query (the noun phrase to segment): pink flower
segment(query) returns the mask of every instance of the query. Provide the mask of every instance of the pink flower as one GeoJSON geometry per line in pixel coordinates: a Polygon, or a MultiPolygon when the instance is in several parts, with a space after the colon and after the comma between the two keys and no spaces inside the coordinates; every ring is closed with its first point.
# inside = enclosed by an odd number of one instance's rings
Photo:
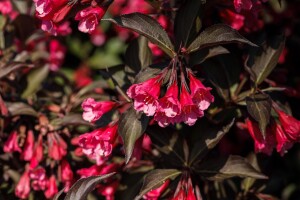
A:
{"type": "Polygon", "coordinates": [[[67,192],[72,184],[73,180],[73,172],[70,165],[66,160],[62,160],[61,165],[61,179],[62,181],[65,185],[65,192],[67,192]]]}
{"type": "Polygon", "coordinates": [[[49,59],[50,65],[50,69],[53,71],[57,71],[62,64],[64,60],[66,49],[63,45],[60,44],[58,40],[51,40],[49,46],[50,49],[49,50],[50,55],[49,59]]]}
{"type": "Polygon", "coordinates": [[[50,175],[52,176],[49,178],[47,189],[44,193],[47,199],[48,198],[52,198],[58,191],[57,185],[56,182],[56,177],[54,175],[50,175]]]}
{"type": "Polygon", "coordinates": [[[48,153],[49,157],[54,159],[55,160],[61,160],[67,153],[66,148],[67,150],[67,145],[63,139],[57,134],[53,133],[48,133],[47,137],[48,141],[48,153]]]}
{"type": "Polygon", "coordinates": [[[25,171],[21,177],[17,185],[16,186],[15,191],[15,195],[20,198],[23,199],[27,199],[29,197],[30,189],[30,183],[29,172],[27,171],[25,171]]]}
{"type": "Polygon", "coordinates": [[[40,134],[37,142],[35,146],[35,149],[32,157],[30,161],[30,168],[32,168],[32,169],[36,167],[43,158],[43,145],[42,134],[40,134]]]}
{"type": "Polygon", "coordinates": [[[106,40],[106,36],[101,27],[99,25],[95,30],[91,32],[90,38],[92,43],[96,46],[100,46],[104,44],[106,40]]]}
{"type": "Polygon", "coordinates": [[[201,81],[194,77],[190,71],[188,74],[189,75],[190,83],[190,87],[192,99],[194,103],[198,105],[199,109],[203,111],[207,109],[214,100],[214,96],[212,96],[210,92],[211,88],[207,87],[204,86],[201,81]]]}
{"type": "Polygon", "coordinates": [[[26,161],[30,161],[33,155],[34,147],[34,135],[32,130],[29,130],[27,133],[27,135],[25,143],[24,148],[20,156],[21,159],[26,161]]]}
{"type": "Polygon", "coordinates": [[[77,170],[77,175],[78,173],[81,177],[82,178],[88,177],[92,176],[99,175],[101,174],[102,166],[94,165],[88,168],[84,168],[77,170]]]}
{"type": "Polygon", "coordinates": [[[167,188],[170,182],[170,180],[166,180],[168,181],[165,181],[162,185],[157,188],[150,191],[143,196],[143,199],[148,200],[158,200],[161,195],[167,188]]]}
{"type": "Polygon", "coordinates": [[[39,167],[35,169],[30,172],[30,177],[32,180],[32,186],[34,190],[45,190],[47,186],[48,182],[46,175],[46,172],[44,168],[40,167],[39,167]]]}
{"type": "Polygon", "coordinates": [[[2,15],[7,15],[11,13],[13,11],[12,6],[10,0],[0,0],[0,13],[4,14],[2,15]]]}
{"type": "Polygon", "coordinates": [[[39,17],[44,17],[52,11],[53,7],[53,1],[51,0],[33,0],[35,3],[37,13],[39,17]]]}
{"type": "Polygon", "coordinates": [[[179,115],[181,111],[181,107],[180,103],[178,99],[178,87],[176,82],[174,82],[168,89],[164,97],[160,99],[159,98],[158,104],[159,102],[158,108],[155,114],[154,119],[158,122],[159,126],[164,127],[168,126],[170,123],[174,123],[175,121],[175,116],[179,115]]]}
{"type": "Polygon", "coordinates": [[[6,152],[16,152],[14,151],[20,152],[22,151],[19,146],[18,141],[19,137],[17,131],[14,131],[10,133],[9,137],[5,143],[4,144],[3,151],[6,152]]]}
{"type": "Polygon", "coordinates": [[[98,6],[94,7],[89,7],[84,9],[80,11],[76,14],[75,19],[76,20],[80,21],[78,27],[79,30],[85,33],[91,33],[95,30],[97,25],[98,25],[99,21],[104,15],[106,11],[106,8],[98,6]]]}
{"type": "Polygon", "coordinates": [[[119,185],[119,180],[117,180],[109,184],[104,186],[105,185],[100,186],[98,190],[99,193],[103,196],[105,196],[106,200],[112,200],[116,199],[114,197],[115,192],[116,192],[119,185]]]}
{"type": "Polygon", "coordinates": [[[186,89],[184,85],[182,85],[181,90],[180,98],[181,108],[181,114],[177,116],[176,117],[176,122],[183,122],[188,125],[190,126],[194,125],[198,118],[203,116],[204,115],[203,111],[199,109],[199,106],[194,104],[191,96],[186,89]]]}
{"type": "Polygon", "coordinates": [[[283,130],[281,125],[277,124],[275,124],[274,128],[273,128],[276,134],[277,145],[276,148],[278,153],[282,156],[286,153],[288,149],[290,149],[293,145],[295,141],[290,140],[287,136],[285,132],[283,130]]]}
{"type": "Polygon", "coordinates": [[[253,0],[234,0],[234,6],[237,12],[240,12],[242,9],[247,10],[251,10],[252,6],[253,6],[252,1],[253,0]]]}
{"type": "Polygon", "coordinates": [[[84,101],[81,106],[84,111],[83,116],[82,114],[83,119],[89,122],[94,122],[98,120],[98,119],[102,117],[102,115],[110,111],[116,104],[115,102],[109,101],[96,102],[93,98],[89,98],[85,100],[84,101]]]}
{"type": "Polygon", "coordinates": [[[230,25],[233,29],[239,30],[244,26],[244,22],[245,18],[243,15],[239,14],[236,13],[228,9],[222,9],[220,13],[220,15],[226,24],[230,25]]]}
{"type": "Polygon", "coordinates": [[[161,76],[160,75],[138,84],[134,84],[127,90],[127,94],[130,98],[134,99],[134,109],[138,111],[142,111],[148,116],[153,116],[155,113],[158,106],[158,100],[157,100],[160,94],[160,85],[161,87],[160,80],[161,76]]]}
{"type": "Polygon", "coordinates": [[[262,134],[261,131],[260,131],[257,123],[247,118],[246,120],[246,124],[249,132],[254,141],[255,147],[255,152],[261,152],[267,154],[267,155],[271,155],[274,147],[276,146],[276,142],[275,133],[268,127],[267,126],[266,134],[266,138],[264,139],[262,134]]]}
{"type": "Polygon", "coordinates": [[[288,138],[294,141],[298,141],[300,138],[300,121],[282,111],[278,110],[275,111],[278,113],[278,114],[280,122],[288,138]]]}
{"type": "Polygon", "coordinates": [[[60,35],[65,36],[71,33],[72,31],[70,27],[70,23],[68,22],[64,22],[60,24],[56,24],[49,20],[43,20],[41,25],[41,29],[44,31],[48,32],[53,35],[55,36],[60,35]]]}
{"type": "Polygon", "coordinates": [[[90,133],[87,133],[80,136],[79,145],[79,146],[83,148],[83,153],[87,155],[90,159],[92,159],[96,160],[98,166],[102,164],[104,160],[103,159],[107,157],[111,154],[113,148],[113,144],[114,144],[117,137],[117,127],[116,123],[115,125],[103,127],[95,130],[90,133]]]}

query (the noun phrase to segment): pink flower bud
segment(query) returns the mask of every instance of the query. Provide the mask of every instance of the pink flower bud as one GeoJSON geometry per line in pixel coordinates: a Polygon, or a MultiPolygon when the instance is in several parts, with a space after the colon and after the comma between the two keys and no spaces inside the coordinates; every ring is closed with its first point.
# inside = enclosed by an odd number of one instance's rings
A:
{"type": "Polygon", "coordinates": [[[30,168],[32,168],[32,169],[36,167],[43,158],[43,144],[42,135],[40,134],[37,142],[35,146],[35,149],[32,157],[30,161],[30,168]]]}
{"type": "Polygon", "coordinates": [[[20,156],[21,159],[26,161],[30,161],[33,155],[34,147],[34,135],[32,130],[29,130],[27,133],[27,135],[25,143],[24,148],[20,156]]]}
{"type": "Polygon", "coordinates": [[[14,151],[20,152],[22,151],[19,146],[18,141],[19,137],[17,131],[14,131],[10,133],[9,137],[5,143],[4,144],[3,151],[6,152],[16,152],[14,151]]]}
{"type": "Polygon", "coordinates": [[[49,51],[50,55],[49,57],[50,69],[53,71],[57,71],[60,67],[62,64],[64,60],[66,49],[62,44],[60,44],[58,40],[51,40],[49,46],[49,51]]]}
{"type": "Polygon", "coordinates": [[[48,197],[48,199],[53,197],[58,191],[58,190],[56,182],[56,177],[54,175],[50,175],[52,176],[49,178],[47,189],[44,193],[46,197],[47,199],[48,197]]]}
{"type": "Polygon", "coordinates": [[[23,199],[27,199],[29,197],[30,189],[30,183],[29,172],[27,171],[25,171],[21,177],[17,185],[16,186],[15,191],[15,195],[20,198],[23,199]]]}
{"type": "Polygon", "coordinates": [[[168,181],[165,181],[162,185],[157,188],[150,191],[143,196],[143,199],[148,200],[158,200],[161,195],[167,188],[170,182],[170,180],[166,180],[168,181]]]}
{"type": "Polygon", "coordinates": [[[54,159],[55,160],[61,160],[67,153],[66,148],[67,150],[67,145],[63,139],[57,134],[52,133],[48,133],[47,137],[48,139],[48,149],[49,147],[48,153],[49,157],[54,159]]]}
{"type": "Polygon", "coordinates": [[[61,178],[62,182],[66,182],[74,180],[73,179],[73,172],[69,163],[64,159],[63,161],[62,159],[61,166],[61,178]]]}

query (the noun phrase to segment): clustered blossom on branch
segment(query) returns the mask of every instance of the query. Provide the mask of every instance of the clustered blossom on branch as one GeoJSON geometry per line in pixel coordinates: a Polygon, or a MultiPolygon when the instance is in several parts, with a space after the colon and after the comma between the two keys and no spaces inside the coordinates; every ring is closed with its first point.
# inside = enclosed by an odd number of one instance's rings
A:
{"type": "Polygon", "coordinates": [[[185,78],[183,74],[181,76],[180,89],[178,85],[176,70],[173,69],[166,93],[162,98],[159,98],[164,79],[167,72],[166,70],[159,75],[144,82],[132,85],[128,90],[127,93],[130,98],[134,99],[134,108],[138,111],[142,111],[148,116],[154,116],[155,119],[161,127],[165,127],[171,124],[183,122],[191,126],[195,123],[198,118],[204,115],[203,111],[205,111],[214,100],[214,98],[210,92],[211,88],[204,86],[201,81],[194,76],[191,71],[188,71],[189,87],[187,86],[185,78]]]}

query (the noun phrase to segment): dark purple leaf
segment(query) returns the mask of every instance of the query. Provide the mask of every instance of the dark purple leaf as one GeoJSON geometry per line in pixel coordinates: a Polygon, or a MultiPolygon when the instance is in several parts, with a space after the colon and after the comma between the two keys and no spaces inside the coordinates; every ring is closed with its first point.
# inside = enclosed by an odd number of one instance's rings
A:
{"type": "Polygon", "coordinates": [[[176,169],[155,169],[150,172],[145,176],[143,185],[140,192],[136,198],[134,199],[136,200],[141,199],[143,196],[145,194],[150,191],[150,190],[155,189],[162,185],[166,180],[171,179],[173,180],[174,179],[179,175],[181,174],[181,171],[179,171],[176,169]]]}
{"type": "Polygon", "coordinates": [[[264,175],[260,172],[255,169],[248,161],[242,157],[233,155],[231,155],[225,158],[223,158],[213,159],[207,160],[200,164],[196,171],[201,175],[205,177],[210,180],[221,180],[237,176],[240,177],[249,177],[257,179],[267,179],[268,177],[264,175]]]}
{"type": "Polygon", "coordinates": [[[130,29],[146,37],[147,38],[153,43],[157,45],[166,53],[171,57],[174,57],[175,54],[173,45],[168,36],[166,32],[156,20],[149,16],[139,13],[132,13],[130,14],[122,15],[113,19],[102,19],[105,21],[109,21],[114,23],[122,27],[130,29]]]}
{"type": "Polygon", "coordinates": [[[248,97],[246,97],[246,101],[248,113],[258,122],[259,126],[259,128],[264,138],[266,138],[266,128],[268,124],[269,124],[271,111],[272,103],[270,96],[266,94],[255,94],[248,97]]]}
{"type": "Polygon", "coordinates": [[[16,103],[5,102],[9,112],[11,116],[24,115],[28,115],[36,117],[38,116],[38,113],[29,105],[22,102],[14,102],[16,103]]]}
{"type": "Polygon", "coordinates": [[[122,114],[119,121],[118,132],[122,138],[124,144],[125,154],[125,159],[126,163],[128,163],[132,155],[136,140],[141,137],[144,132],[146,129],[148,124],[149,118],[142,113],[137,112],[132,106],[127,112],[122,114]]]}
{"type": "Polygon", "coordinates": [[[62,126],[75,125],[93,126],[94,125],[90,123],[84,120],[83,121],[82,115],[73,113],[69,113],[69,114],[61,118],[57,118],[51,121],[50,124],[56,129],[58,129],[62,127],[62,126]]]}
{"type": "Polygon", "coordinates": [[[216,46],[221,44],[234,43],[244,43],[253,46],[258,46],[253,43],[245,38],[241,35],[234,29],[227,25],[223,24],[217,24],[209,27],[202,32],[200,34],[190,45],[187,49],[187,52],[190,53],[206,47],[212,46],[216,46]]]}
{"type": "Polygon", "coordinates": [[[33,65],[31,64],[21,63],[17,62],[13,62],[5,66],[0,68],[0,79],[4,77],[15,70],[19,69],[20,68],[27,67],[31,67],[32,69],[33,65]]]}
{"type": "Polygon", "coordinates": [[[110,177],[116,173],[111,173],[109,174],[98,176],[93,176],[79,179],[70,189],[67,194],[64,200],[86,200],[88,194],[95,188],[98,183],[110,177]]]}

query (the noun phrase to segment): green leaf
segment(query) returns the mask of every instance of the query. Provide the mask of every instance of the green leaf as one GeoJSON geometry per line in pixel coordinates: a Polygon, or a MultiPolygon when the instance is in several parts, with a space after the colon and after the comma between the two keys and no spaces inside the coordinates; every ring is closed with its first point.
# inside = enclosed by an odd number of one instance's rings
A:
{"type": "Polygon", "coordinates": [[[149,47],[148,46],[148,41],[146,37],[140,36],[140,37],[132,41],[129,45],[125,53],[125,62],[126,64],[125,71],[127,74],[128,78],[133,82],[134,78],[139,71],[143,68],[148,67],[151,63],[152,65],[152,53],[149,47]]]}
{"type": "Polygon", "coordinates": [[[171,57],[174,57],[175,54],[173,45],[164,29],[161,26],[156,20],[149,16],[139,13],[132,13],[130,14],[122,15],[113,19],[101,19],[103,20],[112,22],[122,27],[130,29],[146,37],[153,43],[157,45],[166,53],[171,57]]]}
{"type": "Polygon", "coordinates": [[[70,189],[67,194],[64,200],[85,200],[87,199],[87,195],[95,188],[98,183],[110,177],[116,173],[111,173],[109,174],[108,174],[100,176],[93,176],[79,179],[70,189]]]}
{"type": "Polygon", "coordinates": [[[14,102],[16,103],[5,102],[9,112],[11,116],[24,115],[28,115],[36,117],[38,116],[38,113],[29,105],[22,102],[14,102]]]}
{"type": "Polygon", "coordinates": [[[249,177],[257,179],[265,179],[269,178],[267,177],[260,172],[256,170],[253,166],[242,157],[233,155],[229,156],[225,158],[213,159],[208,160],[204,162],[200,165],[199,166],[196,171],[210,180],[221,180],[237,176],[240,177],[249,177]]]}
{"type": "Polygon", "coordinates": [[[176,40],[176,48],[177,48],[181,45],[182,47],[186,47],[189,43],[192,40],[196,37],[201,28],[201,21],[199,17],[200,11],[200,10],[202,3],[200,0],[189,0],[182,6],[180,8],[176,15],[174,26],[174,32],[176,40]],[[198,20],[195,19],[198,17],[198,20]]]}
{"type": "Polygon", "coordinates": [[[264,47],[263,51],[261,55],[255,58],[253,66],[251,66],[251,70],[253,71],[255,75],[254,79],[256,84],[258,85],[260,84],[266,79],[276,66],[280,56],[283,50],[285,45],[285,41],[283,39],[283,42],[282,40],[277,48],[272,48],[271,46],[267,47],[264,47]]]}
{"type": "Polygon", "coordinates": [[[208,131],[202,132],[202,133],[197,141],[195,141],[195,143],[192,148],[190,157],[189,162],[190,165],[193,165],[194,162],[200,162],[205,156],[208,152],[216,146],[226,133],[228,133],[230,129],[234,123],[235,119],[233,119],[230,123],[220,129],[219,127],[214,127],[208,131]]]}
{"type": "Polygon", "coordinates": [[[28,67],[32,68],[34,66],[31,64],[29,64],[17,62],[13,62],[9,64],[0,68],[0,79],[4,77],[15,70],[20,69],[18,68],[28,67]]]}
{"type": "Polygon", "coordinates": [[[26,98],[29,97],[38,91],[41,87],[41,83],[45,80],[48,75],[49,71],[49,66],[45,65],[45,66],[34,69],[27,75],[27,80],[28,84],[27,87],[22,94],[22,98],[26,98]]]}
{"type": "Polygon", "coordinates": [[[122,138],[124,144],[125,154],[125,159],[126,163],[128,163],[132,155],[136,140],[141,137],[144,132],[146,129],[148,124],[149,118],[142,113],[137,112],[132,106],[127,112],[122,114],[119,121],[118,132],[122,138]]]}
{"type": "Polygon", "coordinates": [[[217,24],[209,27],[202,32],[200,34],[190,45],[187,49],[187,52],[190,53],[206,47],[220,45],[220,44],[235,43],[243,43],[248,44],[252,46],[258,46],[253,43],[245,38],[241,35],[234,29],[227,25],[221,24],[217,24]]]}
{"type": "Polygon", "coordinates": [[[145,194],[150,191],[150,190],[155,189],[162,185],[166,180],[171,179],[175,179],[179,174],[180,176],[181,172],[175,169],[155,169],[147,174],[144,179],[144,182],[140,192],[136,198],[134,199],[136,200],[141,199],[143,196],[145,194]]]}
{"type": "Polygon", "coordinates": [[[93,126],[94,125],[90,123],[84,120],[83,121],[82,115],[73,113],[69,113],[69,114],[61,118],[57,118],[51,121],[50,123],[53,127],[54,125],[54,129],[58,129],[62,127],[62,126],[75,125],[93,126]]]}
{"type": "Polygon", "coordinates": [[[248,113],[258,122],[259,126],[259,128],[264,138],[266,138],[266,128],[268,124],[269,124],[271,111],[272,103],[270,96],[266,94],[255,94],[248,97],[246,97],[246,102],[248,113]]]}

